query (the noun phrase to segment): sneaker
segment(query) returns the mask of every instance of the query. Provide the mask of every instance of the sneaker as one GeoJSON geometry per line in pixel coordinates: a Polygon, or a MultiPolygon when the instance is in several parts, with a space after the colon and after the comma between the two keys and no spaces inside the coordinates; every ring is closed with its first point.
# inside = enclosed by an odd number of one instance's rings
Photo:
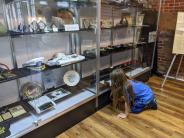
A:
{"type": "Polygon", "coordinates": [[[149,109],[157,110],[157,102],[155,98],[147,105],[149,109]]]}

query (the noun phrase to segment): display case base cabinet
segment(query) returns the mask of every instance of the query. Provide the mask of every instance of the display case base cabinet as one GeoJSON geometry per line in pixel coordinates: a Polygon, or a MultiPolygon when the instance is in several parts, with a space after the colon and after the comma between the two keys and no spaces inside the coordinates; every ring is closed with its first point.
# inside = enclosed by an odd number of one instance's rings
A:
{"type": "Polygon", "coordinates": [[[151,71],[151,70],[144,73],[139,76],[138,76],[134,79],[138,81],[147,82],[148,81],[151,75],[151,71]]]}
{"type": "Polygon", "coordinates": [[[95,106],[96,106],[95,102],[95,98],[87,103],[69,112],[54,120],[44,125],[29,133],[21,137],[22,138],[54,138],[66,130],[70,128],[81,121],[82,120],[91,115],[94,113],[95,113],[96,109],[95,106]]]}
{"type": "MultiPolygon", "coordinates": [[[[89,116],[96,112],[96,99],[94,99],[69,112],[54,120],[44,125],[29,133],[21,137],[22,138],[53,138],[57,136],[68,129],[75,125],[89,116]]],[[[111,92],[110,90],[106,92],[98,96],[100,97],[98,98],[99,104],[99,108],[97,109],[100,109],[109,104],[110,104],[111,100],[110,99],[110,92],[111,92]]],[[[147,81],[148,81],[151,74],[151,72],[149,71],[135,78],[137,80],[146,82],[147,81]]]]}
{"type": "MultiPolygon", "coordinates": [[[[95,103],[95,98],[87,103],[69,112],[56,119],[51,122],[50,122],[39,128],[21,137],[22,138],[53,138],[57,136],[66,130],[70,128],[86,118],[87,117],[91,115],[96,112],[96,107],[95,109],[96,104],[95,103]]],[[[107,91],[99,96],[99,110],[110,103],[110,97],[109,99],[110,93],[110,91],[107,91]]]]}
{"type": "Polygon", "coordinates": [[[110,96],[111,91],[110,90],[100,95],[98,99],[99,102],[98,109],[101,109],[105,106],[111,103],[110,96]]]}

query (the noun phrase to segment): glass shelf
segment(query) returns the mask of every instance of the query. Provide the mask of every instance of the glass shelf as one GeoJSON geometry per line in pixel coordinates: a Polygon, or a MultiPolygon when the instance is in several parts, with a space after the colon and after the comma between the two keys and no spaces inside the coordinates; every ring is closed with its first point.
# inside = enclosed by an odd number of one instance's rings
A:
{"type": "MultiPolygon", "coordinates": [[[[111,50],[107,50],[107,53],[105,54],[101,53],[101,57],[109,55],[115,53],[121,52],[127,50],[134,49],[140,47],[148,46],[148,42],[138,42],[140,43],[136,43],[132,44],[134,43],[125,44],[113,45],[109,48],[113,48],[111,50]]],[[[102,47],[105,48],[107,47],[102,47]]]]}
{"type": "Polygon", "coordinates": [[[88,0],[79,1],[81,0],[77,1],[71,1],[68,3],[73,4],[74,4],[79,7],[96,7],[96,2],[88,0]]]}
{"type": "MultiPolygon", "coordinates": [[[[140,67],[138,67],[134,69],[132,68],[126,67],[128,68],[124,69],[125,72],[127,76],[132,77],[130,78],[134,79],[139,76],[147,72],[151,71],[151,68],[149,67],[144,67],[146,68],[140,67]]],[[[105,81],[108,82],[111,86],[111,80],[110,79],[108,80],[105,81]]]]}
{"type": "Polygon", "coordinates": [[[87,32],[94,31],[94,29],[79,29],[81,30],[71,31],[66,31],[62,30],[57,32],[37,32],[33,33],[29,32],[22,33],[20,32],[16,32],[10,31],[10,33],[9,34],[13,37],[15,37],[13,38],[21,36],[26,35],[30,35],[45,34],[50,34],[65,33],[76,33],[74,32],[78,33],[76,32],[82,32],[86,31],[87,32]]]}
{"type": "MultiPolygon", "coordinates": [[[[89,77],[81,78],[81,79],[78,85],[73,87],[68,86],[65,84],[61,86],[55,87],[48,89],[42,93],[44,94],[42,95],[47,95],[52,92],[62,89],[70,93],[71,94],[66,94],[68,95],[61,97],[63,98],[58,98],[60,99],[53,101],[56,103],[57,103],[61,102],[67,99],[80,93],[81,93],[81,90],[88,90],[88,88],[92,87],[90,86],[95,86],[95,82],[93,82],[89,79],[93,76],[87,76],[89,77]]],[[[95,94],[95,91],[89,91],[91,92],[95,94]]]]}
{"type": "MultiPolygon", "coordinates": [[[[78,32],[82,32],[86,31],[87,32],[94,31],[96,30],[92,29],[88,28],[90,29],[82,29],[75,31],[69,31],[61,30],[57,32],[22,32],[24,33],[20,32],[18,32],[8,31],[10,32],[6,34],[8,35],[4,35],[4,36],[8,36],[9,33],[10,36],[15,37],[16,37],[24,35],[29,35],[44,34],[50,34],[55,33],[53,34],[58,33],[68,33],[72,32],[70,33],[75,32],[73,33],[78,32]]],[[[113,30],[124,28],[129,28],[144,27],[151,27],[148,25],[143,25],[139,26],[137,25],[134,25],[130,26],[116,26],[109,28],[100,28],[103,30],[111,30],[115,29],[113,30]]]]}
{"type": "Polygon", "coordinates": [[[26,68],[20,68],[11,70],[11,73],[16,74],[16,77],[13,77],[5,79],[0,80],[0,83],[4,83],[10,81],[18,79],[32,75],[37,74],[51,70],[57,69],[65,67],[76,64],[84,62],[89,60],[93,60],[91,59],[87,59],[77,62],[73,63],[63,66],[53,66],[51,67],[47,66],[45,67],[47,68],[42,71],[36,71],[26,68]]]}
{"type": "Polygon", "coordinates": [[[108,28],[101,28],[102,30],[106,30],[111,29],[109,30],[115,29],[128,28],[134,28],[143,27],[141,28],[146,27],[151,27],[148,25],[140,25],[142,26],[138,25],[133,25],[131,26],[116,26],[108,28]]]}
{"type": "MultiPolygon", "coordinates": [[[[90,7],[88,6],[96,6],[96,2],[91,0],[63,0],[58,4],[62,5],[63,3],[63,5],[67,4],[70,5],[74,4],[74,5],[82,7],[86,6],[90,7]]],[[[6,5],[7,4],[12,2],[16,0],[5,0],[6,5]]],[[[46,2],[44,1],[42,1],[43,6],[46,2]]],[[[21,0],[17,0],[15,1],[19,1],[21,0]]],[[[37,0],[40,1],[42,0],[37,0]]]]}
{"type": "Polygon", "coordinates": [[[136,3],[127,3],[126,5],[122,3],[114,2],[109,2],[104,0],[103,2],[102,0],[102,4],[108,5],[115,6],[119,7],[123,9],[133,7],[138,7],[142,8],[144,6],[142,4],[136,3]]]}
{"type": "Polygon", "coordinates": [[[101,3],[105,5],[114,6],[118,7],[122,9],[133,8],[141,8],[143,10],[153,10],[153,8],[148,8],[143,6],[143,4],[139,3],[129,3],[126,5],[122,3],[113,2],[109,2],[105,0],[101,2],[101,3]]]}

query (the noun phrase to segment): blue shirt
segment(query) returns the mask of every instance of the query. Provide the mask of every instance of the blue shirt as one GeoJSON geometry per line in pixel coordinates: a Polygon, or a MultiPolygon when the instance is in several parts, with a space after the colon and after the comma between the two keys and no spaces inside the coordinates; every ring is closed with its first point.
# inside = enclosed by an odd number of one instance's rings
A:
{"type": "Polygon", "coordinates": [[[130,80],[131,86],[132,84],[133,91],[135,95],[134,103],[131,107],[131,111],[135,113],[138,112],[142,111],[146,105],[150,103],[154,98],[154,95],[150,87],[147,85],[141,82],[130,80]]]}

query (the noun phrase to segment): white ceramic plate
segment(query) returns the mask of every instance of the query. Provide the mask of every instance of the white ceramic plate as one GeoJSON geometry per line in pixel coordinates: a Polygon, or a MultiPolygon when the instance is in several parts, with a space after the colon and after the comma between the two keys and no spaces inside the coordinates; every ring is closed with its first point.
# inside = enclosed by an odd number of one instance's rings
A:
{"type": "Polygon", "coordinates": [[[79,83],[80,79],[80,77],[79,73],[73,70],[71,71],[66,72],[63,78],[65,84],[69,86],[75,86],[79,83]]]}

